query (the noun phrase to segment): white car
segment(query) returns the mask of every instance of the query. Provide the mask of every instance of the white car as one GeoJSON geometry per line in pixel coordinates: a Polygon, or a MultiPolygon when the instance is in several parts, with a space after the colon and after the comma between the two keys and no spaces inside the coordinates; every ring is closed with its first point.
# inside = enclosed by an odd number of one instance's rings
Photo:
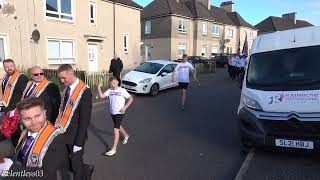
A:
{"type": "MultiPolygon", "coordinates": [[[[172,61],[166,60],[153,60],[144,63],[139,66],[135,69],[129,72],[123,77],[122,82],[122,87],[131,92],[139,93],[144,94],[149,94],[153,96],[157,95],[159,91],[165,89],[174,87],[179,85],[176,78],[172,83],[172,74],[174,70],[178,63],[172,61]]],[[[174,77],[177,78],[177,76],[174,77]]]]}

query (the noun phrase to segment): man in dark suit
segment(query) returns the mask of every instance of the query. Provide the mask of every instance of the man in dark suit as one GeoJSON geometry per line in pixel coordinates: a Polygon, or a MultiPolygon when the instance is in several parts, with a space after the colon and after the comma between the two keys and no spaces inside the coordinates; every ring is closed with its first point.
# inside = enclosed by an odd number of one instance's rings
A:
{"type": "Polygon", "coordinates": [[[31,73],[32,81],[29,82],[24,93],[24,98],[31,97],[39,97],[43,100],[46,112],[46,116],[49,121],[53,124],[54,124],[59,113],[59,109],[61,101],[60,92],[59,87],[55,84],[49,81],[45,78],[43,69],[37,66],[33,66],[30,71],[31,73]]]}
{"type": "MultiPolygon", "coordinates": [[[[22,133],[17,146],[11,167],[9,172],[18,172],[25,171],[32,175],[24,177],[23,178],[30,180],[30,179],[57,180],[57,171],[63,168],[65,168],[68,163],[68,152],[63,140],[63,136],[58,129],[55,128],[49,121],[45,119],[45,115],[44,104],[40,98],[32,97],[22,100],[17,106],[22,122],[25,128],[22,133]]],[[[11,177],[8,179],[21,179],[21,177],[11,177]]]]}
{"type": "Polygon", "coordinates": [[[119,83],[119,87],[121,83],[121,77],[120,79],[121,73],[121,72],[123,69],[123,65],[122,60],[116,55],[118,54],[114,54],[114,58],[111,61],[109,69],[109,73],[113,73],[113,76],[116,77],[119,83]]]}
{"type": "Polygon", "coordinates": [[[85,83],[75,76],[75,73],[71,65],[63,64],[58,69],[58,75],[61,81],[66,87],[63,93],[63,100],[59,116],[56,123],[56,127],[59,127],[64,134],[63,134],[66,141],[70,157],[72,168],[74,180],[90,179],[93,171],[93,166],[88,165],[83,163],[83,156],[84,152],[85,142],[87,138],[87,130],[90,123],[91,118],[92,100],[92,94],[90,89],[85,83]]]}
{"type": "MultiPolygon", "coordinates": [[[[0,101],[3,105],[2,112],[5,114],[10,111],[15,109],[16,108],[16,104],[21,100],[24,90],[28,82],[28,80],[27,76],[21,73],[16,69],[14,61],[11,59],[5,59],[3,62],[3,66],[6,73],[6,74],[2,82],[2,86],[0,96],[0,101]]],[[[12,143],[15,147],[20,136],[21,130],[19,127],[16,132],[11,136],[12,143]]],[[[0,139],[4,139],[2,134],[0,132],[0,139]]]]}

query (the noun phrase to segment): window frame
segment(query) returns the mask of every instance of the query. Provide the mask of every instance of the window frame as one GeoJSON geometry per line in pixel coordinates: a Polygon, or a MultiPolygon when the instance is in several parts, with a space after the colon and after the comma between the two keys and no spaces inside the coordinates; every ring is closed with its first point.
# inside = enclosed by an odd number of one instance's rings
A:
{"type": "Polygon", "coordinates": [[[217,37],[221,36],[220,35],[220,26],[215,24],[213,24],[212,27],[212,36],[217,37]],[[215,31],[216,29],[217,31],[218,32],[215,31]]]}
{"type": "Polygon", "coordinates": [[[227,52],[225,53],[229,54],[232,54],[232,47],[228,47],[226,48],[227,52]]]}
{"type": "Polygon", "coordinates": [[[124,45],[123,43],[124,53],[127,54],[129,53],[129,33],[124,33],[123,36],[123,41],[124,45]]]}
{"type": "Polygon", "coordinates": [[[213,56],[213,54],[217,54],[219,53],[219,47],[217,45],[213,45],[212,47],[211,45],[211,56],[213,56]],[[215,53],[213,51],[214,48],[216,48],[217,52],[215,53]]]}
{"type": "Polygon", "coordinates": [[[187,31],[187,20],[185,19],[179,19],[178,24],[178,31],[181,33],[186,33],[187,31]],[[180,25],[180,21],[181,23],[182,28],[180,29],[179,25],[180,27],[180,25]]]}
{"type": "Polygon", "coordinates": [[[181,58],[182,58],[183,54],[186,54],[187,52],[187,43],[179,43],[178,46],[178,57],[181,58]],[[184,50],[184,53],[180,54],[180,50],[184,50]],[[185,49],[180,48],[182,47],[185,49]]]}
{"type": "Polygon", "coordinates": [[[207,57],[208,53],[208,46],[207,45],[203,45],[201,48],[201,56],[203,57],[207,57]],[[205,48],[205,52],[203,55],[203,51],[205,48]]]}
{"type": "Polygon", "coordinates": [[[207,36],[208,34],[208,23],[207,22],[203,22],[202,25],[202,35],[203,35],[207,36]]]}
{"type": "Polygon", "coordinates": [[[90,0],[89,3],[89,21],[90,25],[95,26],[97,25],[97,6],[96,4],[97,2],[93,0],[90,0]],[[93,6],[93,17],[91,17],[91,6],[93,6]]]}
{"type": "Polygon", "coordinates": [[[48,64],[56,65],[65,64],[75,64],[76,62],[76,41],[73,39],[50,38],[47,38],[47,60],[48,64]],[[58,41],[59,43],[59,56],[61,57],[54,58],[50,58],[49,55],[49,49],[48,44],[49,46],[49,41],[58,41]],[[72,53],[73,57],[63,57],[62,53],[62,48],[61,44],[64,42],[72,42],[72,53]],[[64,59],[73,59],[73,62],[68,61],[64,61],[64,59]],[[55,63],[53,59],[59,59],[60,61],[61,62],[56,61],[55,63]]]}
{"type": "MultiPolygon", "coordinates": [[[[4,54],[4,59],[3,60],[8,58],[9,57],[9,53],[8,49],[9,51],[8,46],[8,36],[6,35],[0,34],[0,38],[3,39],[4,54]]],[[[0,62],[2,62],[1,60],[0,62]]]]}
{"type": "Polygon", "coordinates": [[[66,22],[74,23],[75,21],[75,1],[77,0],[70,0],[71,2],[71,14],[62,13],[61,10],[61,1],[63,0],[56,0],[57,2],[57,6],[58,12],[47,10],[46,3],[47,5],[47,0],[44,0],[44,16],[49,20],[53,20],[57,21],[66,22]],[[60,16],[58,17],[48,16],[47,13],[52,14],[60,16]],[[63,16],[71,17],[73,19],[65,19],[60,17],[63,16]]]}
{"type": "Polygon", "coordinates": [[[145,34],[151,34],[152,28],[152,24],[151,20],[146,20],[145,23],[145,34]]]}
{"type": "Polygon", "coordinates": [[[234,29],[230,28],[227,29],[228,33],[227,31],[227,37],[232,38],[234,38],[234,29]]]}

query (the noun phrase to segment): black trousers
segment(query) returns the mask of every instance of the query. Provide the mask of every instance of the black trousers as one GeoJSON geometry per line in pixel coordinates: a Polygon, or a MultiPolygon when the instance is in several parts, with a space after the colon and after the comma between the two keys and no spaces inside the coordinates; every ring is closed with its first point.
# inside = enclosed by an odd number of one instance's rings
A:
{"type": "Polygon", "coordinates": [[[83,162],[84,147],[79,151],[75,153],[73,151],[73,145],[68,144],[67,147],[69,155],[69,157],[71,168],[73,172],[73,180],[85,180],[85,166],[83,162]]]}

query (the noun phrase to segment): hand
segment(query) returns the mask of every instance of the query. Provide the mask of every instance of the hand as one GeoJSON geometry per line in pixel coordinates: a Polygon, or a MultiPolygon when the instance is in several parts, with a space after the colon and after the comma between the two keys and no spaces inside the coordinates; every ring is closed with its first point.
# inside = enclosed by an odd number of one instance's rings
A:
{"type": "Polygon", "coordinates": [[[121,113],[125,113],[126,112],[126,108],[124,107],[121,109],[120,110],[121,113]]]}
{"type": "Polygon", "coordinates": [[[75,153],[81,150],[82,148],[83,147],[79,147],[75,145],[73,147],[73,153],[75,153]]]}

